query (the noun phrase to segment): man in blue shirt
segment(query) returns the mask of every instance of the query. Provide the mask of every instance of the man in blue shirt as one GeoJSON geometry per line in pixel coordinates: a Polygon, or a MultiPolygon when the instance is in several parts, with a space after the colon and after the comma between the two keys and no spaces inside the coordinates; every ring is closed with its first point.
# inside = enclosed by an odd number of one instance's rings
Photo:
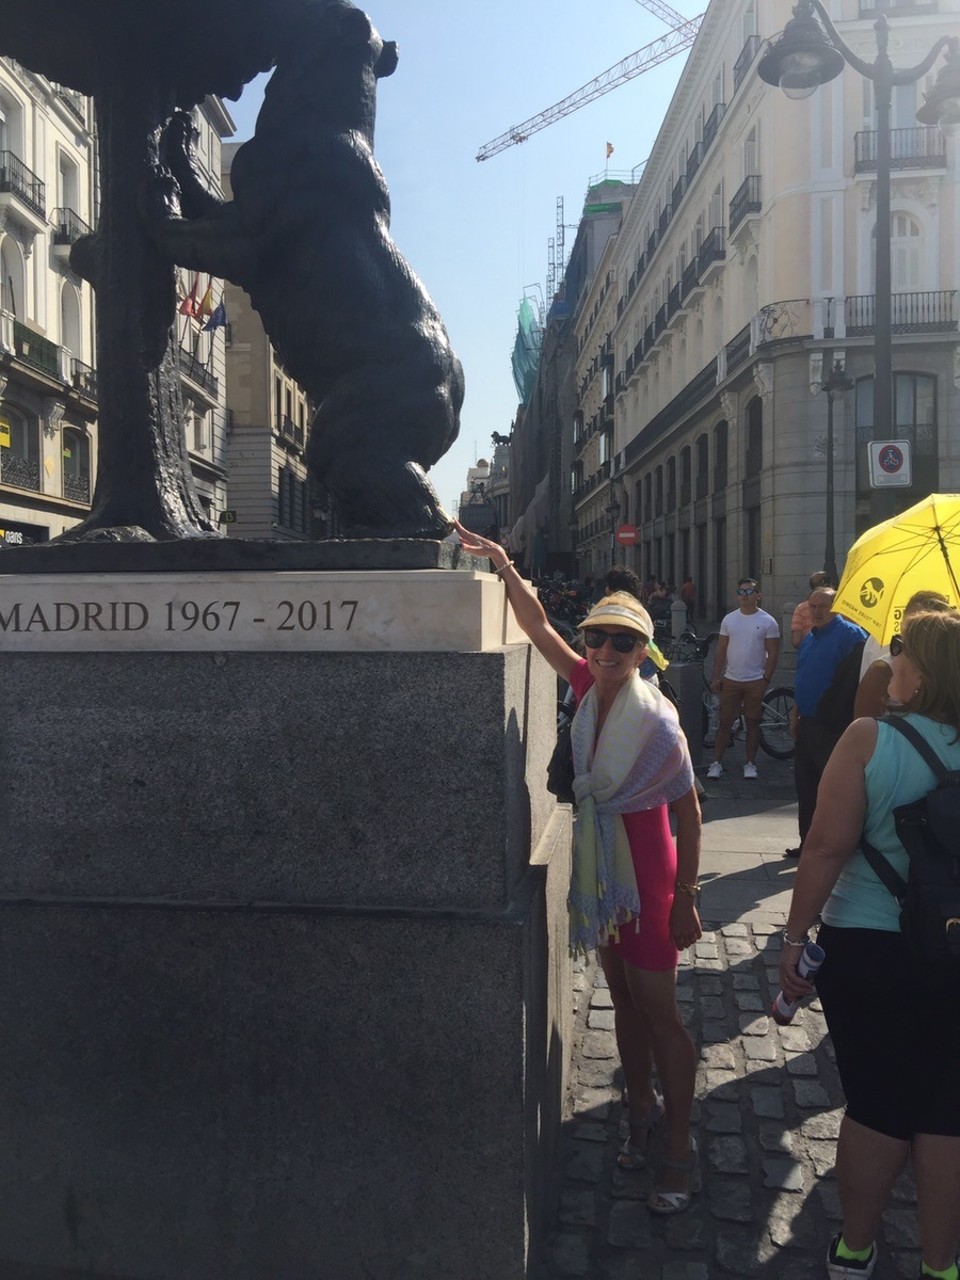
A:
{"type": "Polygon", "coordinates": [[[866,631],[831,611],[836,592],[831,588],[817,588],[808,599],[813,627],[802,641],[798,651],[795,684],[794,730],[796,741],[794,760],[795,784],[797,793],[800,847],[786,850],[788,856],[799,856],[814,813],[820,777],[839,735],[852,714],[852,700],[859,676],[859,656],[866,638],[866,631]],[[842,691],[831,688],[841,669],[845,670],[848,664],[851,672],[849,714],[836,715],[838,708],[820,706],[825,694],[831,689],[831,701],[842,701],[842,691]],[[857,655],[844,664],[854,649],[857,655]]]}

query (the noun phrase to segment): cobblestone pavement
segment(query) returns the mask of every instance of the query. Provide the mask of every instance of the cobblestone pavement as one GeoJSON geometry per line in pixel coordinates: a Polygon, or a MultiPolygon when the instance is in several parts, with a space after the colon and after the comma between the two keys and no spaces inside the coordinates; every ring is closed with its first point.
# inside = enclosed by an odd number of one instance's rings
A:
{"type": "MultiPolygon", "coordinates": [[[[789,765],[763,765],[760,785],[741,782],[738,764],[710,788],[704,808],[704,937],[681,960],[677,998],[699,1054],[694,1126],[701,1152],[703,1188],[687,1212],[663,1220],[647,1213],[645,1203],[655,1172],[622,1173],[615,1164],[625,1122],[609,992],[596,961],[580,964],[574,978],[578,1030],[558,1172],[559,1208],[547,1236],[542,1280],[706,1280],[727,1275],[788,1280],[825,1276],[824,1256],[840,1219],[834,1172],[835,1144],[843,1103],[831,1046],[818,1002],[808,1002],[789,1027],[778,1027],[768,1013],[776,989],[781,933],[795,866],[782,855],[797,832],[789,765]]],[[[917,1276],[919,1263],[914,1194],[909,1176],[901,1180],[885,1220],[875,1280],[917,1276]]],[[[658,1147],[653,1143],[651,1164],[656,1168],[658,1147]]]]}

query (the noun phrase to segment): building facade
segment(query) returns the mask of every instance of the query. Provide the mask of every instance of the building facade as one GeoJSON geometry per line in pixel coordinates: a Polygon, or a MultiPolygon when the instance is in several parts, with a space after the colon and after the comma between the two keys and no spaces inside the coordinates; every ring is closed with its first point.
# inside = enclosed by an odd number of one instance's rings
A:
{"type": "MultiPolygon", "coordinates": [[[[871,83],[850,68],[805,101],[793,101],[758,79],[756,67],[766,40],[777,36],[791,16],[791,0],[712,0],[634,197],[591,287],[592,304],[577,315],[577,337],[593,376],[580,382],[580,444],[574,467],[582,573],[604,568],[611,546],[602,521],[607,510],[639,528],[638,544],[618,554],[640,573],[678,582],[693,575],[699,615],[718,616],[731,607],[731,590],[742,573],[763,578],[766,606],[776,609],[802,593],[809,573],[823,564],[826,508],[827,373],[839,362],[853,386],[833,406],[837,559],[873,517],[866,445],[873,431],[873,360],[877,134],[871,83]]],[[[894,101],[892,206],[894,435],[912,446],[914,483],[894,499],[901,510],[932,490],[960,488],[957,307],[958,195],[955,144],[914,116],[928,82],[898,87],[894,101]]],[[[881,0],[835,0],[828,6],[842,37],[865,62],[876,58],[875,22],[881,11],[889,18],[894,66],[913,66],[943,33],[960,35],[960,0],[885,3],[881,0]]]]}
{"type": "Polygon", "coordinates": [[[47,541],[77,524],[89,510],[97,455],[95,337],[92,289],[69,269],[70,246],[96,223],[95,146],[89,102],[73,91],[52,83],[7,57],[0,58],[0,538],[9,546],[47,541]]]}

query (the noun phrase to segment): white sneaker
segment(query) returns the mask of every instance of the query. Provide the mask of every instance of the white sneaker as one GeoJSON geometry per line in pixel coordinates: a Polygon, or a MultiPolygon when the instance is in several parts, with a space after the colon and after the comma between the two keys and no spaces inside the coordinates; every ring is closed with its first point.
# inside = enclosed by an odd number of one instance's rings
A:
{"type": "Polygon", "coordinates": [[[756,765],[751,762],[746,762],[743,767],[743,777],[746,779],[756,779],[758,776],[758,771],[756,765]]]}
{"type": "Polygon", "coordinates": [[[707,773],[707,778],[712,780],[719,779],[723,773],[723,768],[720,761],[713,761],[709,767],[707,773]]]}

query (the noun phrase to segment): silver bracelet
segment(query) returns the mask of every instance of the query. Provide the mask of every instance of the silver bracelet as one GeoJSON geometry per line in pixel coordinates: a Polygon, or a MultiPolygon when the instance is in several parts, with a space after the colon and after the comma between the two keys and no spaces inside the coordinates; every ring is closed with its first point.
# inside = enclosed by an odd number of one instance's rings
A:
{"type": "Polygon", "coordinates": [[[786,927],[783,931],[783,940],[786,945],[798,947],[804,947],[809,941],[809,933],[805,933],[801,939],[794,939],[790,937],[786,927]]]}
{"type": "Polygon", "coordinates": [[[499,576],[507,569],[513,566],[514,562],[512,560],[508,560],[504,565],[499,567],[495,569],[495,573],[499,576]]]}

